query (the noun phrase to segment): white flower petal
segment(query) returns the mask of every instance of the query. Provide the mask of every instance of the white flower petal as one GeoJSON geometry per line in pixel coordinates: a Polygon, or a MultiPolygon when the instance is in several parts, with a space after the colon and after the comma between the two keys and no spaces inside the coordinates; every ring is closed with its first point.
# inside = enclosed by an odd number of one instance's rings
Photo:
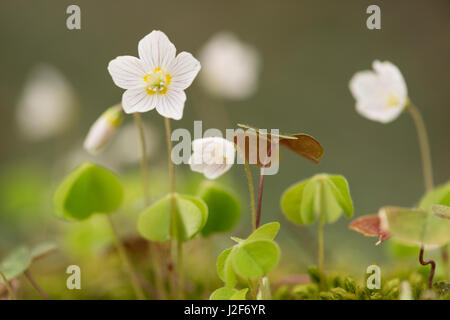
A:
{"type": "Polygon", "coordinates": [[[392,91],[393,94],[400,100],[398,104],[402,105],[406,103],[407,97],[407,88],[406,83],[398,67],[388,61],[382,62],[376,60],[373,63],[373,69],[377,72],[381,82],[392,91]]]}
{"type": "Polygon", "coordinates": [[[161,115],[167,118],[171,118],[175,120],[179,120],[182,118],[184,106],[186,100],[186,96],[184,91],[180,91],[174,90],[169,89],[166,94],[162,95],[158,95],[160,98],[156,107],[157,112],[161,115]]]}
{"type": "Polygon", "coordinates": [[[191,170],[202,173],[209,179],[216,179],[230,169],[234,163],[235,155],[235,149],[233,143],[221,137],[206,137],[208,138],[197,139],[192,142],[192,146],[193,152],[189,160],[191,170]]]}
{"type": "Polygon", "coordinates": [[[155,108],[158,102],[157,99],[157,95],[150,95],[147,93],[145,88],[133,88],[125,91],[122,97],[122,105],[125,112],[126,113],[142,112],[146,112],[151,110],[155,108]]]}
{"type": "Polygon", "coordinates": [[[152,31],[152,32],[139,41],[138,48],[139,56],[141,60],[145,63],[146,71],[149,72],[153,72],[155,68],[162,68],[165,72],[175,58],[176,53],[176,49],[172,42],[168,38],[163,32],[159,31],[152,31]]]}
{"type": "Polygon", "coordinates": [[[111,60],[108,66],[108,70],[115,84],[119,87],[124,89],[128,89],[145,86],[144,77],[146,73],[145,69],[142,63],[138,58],[131,56],[120,56],[112,60],[111,60]]]}
{"type": "Polygon", "coordinates": [[[180,52],[169,67],[167,72],[172,76],[170,87],[176,90],[184,90],[190,86],[200,70],[201,69],[200,62],[196,59],[190,53],[186,52],[180,52]]]}
{"type": "Polygon", "coordinates": [[[389,62],[384,62],[374,61],[373,65],[374,71],[364,71],[356,73],[352,78],[349,84],[350,90],[356,101],[356,109],[358,113],[371,120],[387,123],[396,119],[402,112],[408,100],[406,84],[400,72],[396,66],[389,62]]]}

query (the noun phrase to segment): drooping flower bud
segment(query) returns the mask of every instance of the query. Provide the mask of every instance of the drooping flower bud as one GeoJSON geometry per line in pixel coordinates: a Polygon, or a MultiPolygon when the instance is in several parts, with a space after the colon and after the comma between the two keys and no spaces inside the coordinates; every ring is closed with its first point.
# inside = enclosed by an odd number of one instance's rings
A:
{"type": "Polygon", "coordinates": [[[94,154],[98,153],[111,139],[114,134],[120,126],[122,122],[123,118],[123,112],[122,108],[120,104],[114,106],[109,108],[104,112],[101,115],[94,123],[91,127],[86,138],[84,142],[84,147],[89,153],[94,154]]]}

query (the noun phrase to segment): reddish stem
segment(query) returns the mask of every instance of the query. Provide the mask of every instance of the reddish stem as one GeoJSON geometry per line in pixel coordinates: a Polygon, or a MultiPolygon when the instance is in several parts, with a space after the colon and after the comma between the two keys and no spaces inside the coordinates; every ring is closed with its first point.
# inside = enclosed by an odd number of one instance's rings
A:
{"type": "Polygon", "coordinates": [[[257,211],[256,224],[256,228],[258,228],[260,223],[262,206],[263,189],[264,181],[264,167],[262,167],[260,171],[260,178],[258,196],[257,211]]]}
{"type": "Polygon", "coordinates": [[[422,266],[423,264],[424,266],[430,264],[431,266],[430,274],[428,280],[428,288],[430,289],[432,288],[432,284],[435,271],[436,265],[435,261],[431,260],[424,261],[423,257],[424,255],[424,247],[422,244],[420,251],[419,260],[422,266]]]}

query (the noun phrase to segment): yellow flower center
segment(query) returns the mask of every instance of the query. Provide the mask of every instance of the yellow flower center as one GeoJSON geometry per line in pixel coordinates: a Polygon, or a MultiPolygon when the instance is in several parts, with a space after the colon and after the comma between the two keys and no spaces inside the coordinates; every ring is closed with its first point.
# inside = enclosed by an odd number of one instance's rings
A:
{"type": "Polygon", "coordinates": [[[144,80],[147,84],[146,90],[148,94],[152,95],[157,94],[166,94],[170,83],[172,78],[170,74],[166,73],[160,68],[156,68],[153,72],[144,76],[144,80]]]}
{"type": "Polygon", "coordinates": [[[387,98],[387,104],[388,108],[391,108],[399,106],[400,103],[397,97],[392,94],[389,94],[387,98]]]}

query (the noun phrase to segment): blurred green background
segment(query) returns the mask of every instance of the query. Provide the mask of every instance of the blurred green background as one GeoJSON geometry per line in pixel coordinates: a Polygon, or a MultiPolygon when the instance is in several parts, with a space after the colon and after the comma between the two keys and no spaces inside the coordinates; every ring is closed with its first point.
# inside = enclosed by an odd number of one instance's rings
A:
{"type": "MultiPolygon", "coordinates": [[[[286,133],[305,132],[316,137],[324,145],[325,153],[320,164],[315,165],[288,152],[284,152],[279,173],[266,178],[262,222],[281,221],[279,242],[283,251],[282,265],[303,270],[308,265],[316,263],[315,226],[301,227],[291,225],[280,212],[279,201],[282,191],[294,182],[321,172],[341,174],[348,179],[355,208],[355,216],[376,212],[381,205],[414,206],[424,192],[420,157],[415,128],[411,118],[404,113],[396,122],[385,125],[369,121],[356,113],[347,82],[356,71],[370,68],[373,59],[388,60],[399,66],[406,80],[410,96],[423,114],[429,132],[436,185],[449,180],[450,96],[450,2],[446,0],[398,1],[256,1],[210,1],[61,1],[42,1],[3,0],[0,5],[0,33],[2,69],[0,75],[0,256],[18,244],[50,239],[60,240],[61,228],[51,211],[51,192],[70,168],[61,164],[65,156],[80,148],[89,127],[103,110],[119,101],[123,90],[114,85],[106,68],[109,61],[119,55],[137,55],[137,42],[155,28],[164,31],[179,50],[197,54],[202,45],[218,31],[230,31],[243,41],[256,47],[262,58],[262,71],[257,93],[243,101],[222,101],[228,120],[215,116],[215,100],[201,107],[194,105],[205,101],[205,93],[197,83],[187,90],[188,97],[182,121],[172,121],[173,128],[193,129],[193,120],[204,120],[204,127],[232,127],[237,123],[247,123],[262,128],[277,128],[286,133]],[[28,74],[38,63],[52,64],[64,74],[73,87],[79,104],[75,125],[62,135],[40,142],[29,142],[18,134],[15,111],[28,74]],[[71,31],[66,28],[66,7],[71,4],[80,5],[82,29],[71,31]],[[381,6],[381,30],[368,30],[366,9],[371,3],[381,6]]],[[[368,265],[390,263],[388,245],[374,246],[375,239],[364,237],[348,229],[348,220],[341,218],[338,223],[325,228],[326,265],[328,269],[342,269],[361,276],[368,265]]],[[[156,133],[148,137],[157,145],[149,164],[153,169],[150,183],[156,191],[166,183],[165,170],[166,149],[164,142],[163,119],[154,111],[143,115],[156,133]]],[[[242,166],[234,166],[227,178],[242,198],[243,211],[240,223],[233,233],[242,236],[248,234],[250,219],[245,173],[242,166]]],[[[188,165],[177,166],[178,180],[201,180],[201,176],[190,172],[188,165]]],[[[227,234],[215,238],[215,252],[230,245],[227,234]]],[[[129,175],[139,168],[137,164],[122,173],[129,175]]]]}

